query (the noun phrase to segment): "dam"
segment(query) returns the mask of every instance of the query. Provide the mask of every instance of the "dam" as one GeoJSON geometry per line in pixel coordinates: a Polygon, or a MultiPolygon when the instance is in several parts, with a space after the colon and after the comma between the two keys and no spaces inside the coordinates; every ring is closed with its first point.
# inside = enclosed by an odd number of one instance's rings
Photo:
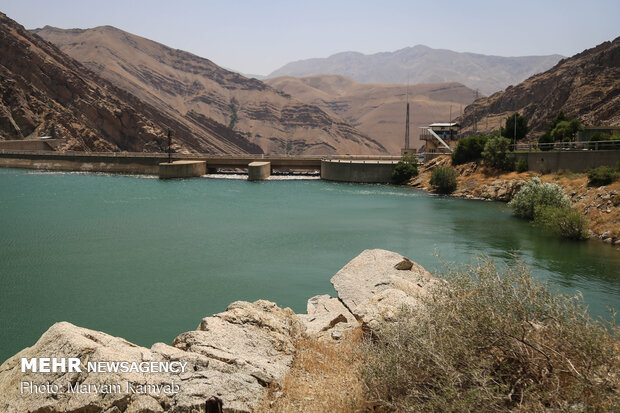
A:
{"type": "MultiPolygon", "coordinates": [[[[222,155],[200,154],[171,154],[171,160],[179,164],[177,176],[171,171],[164,172],[166,178],[187,177],[188,163],[205,162],[207,173],[214,173],[220,170],[248,169],[253,162],[269,163],[270,174],[275,170],[284,171],[321,171],[321,179],[334,181],[366,183],[389,183],[392,171],[401,156],[351,155],[222,155]]],[[[36,169],[47,170],[160,175],[160,166],[169,162],[168,154],[160,153],[137,153],[117,152],[99,153],[67,151],[0,149],[0,167],[36,169]]]]}

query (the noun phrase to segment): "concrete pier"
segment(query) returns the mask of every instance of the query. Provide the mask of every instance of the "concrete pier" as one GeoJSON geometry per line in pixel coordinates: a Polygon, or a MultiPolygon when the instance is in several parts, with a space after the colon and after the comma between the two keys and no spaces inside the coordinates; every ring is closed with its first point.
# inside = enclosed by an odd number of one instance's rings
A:
{"type": "Polygon", "coordinates": [[[159,163],[159,178],[162,179],[181,178],[198,177],[204,175],[206,172],[206,161],[180,160],[182,161],[174,161],[171,163],[159,163]]]}
{"type": "Polygon", "coordinates": [[[374,160],[321,160],[321,179],[344,182],[367,183],[387,183],[391,182],[392,173],[398,161],[374,160]]]}
{"type": "Polygon", "coordinates": [[[271,174],[271,162],[252,162],[248,164],[248,181],[258,181],[267,179],[271,174]]]}

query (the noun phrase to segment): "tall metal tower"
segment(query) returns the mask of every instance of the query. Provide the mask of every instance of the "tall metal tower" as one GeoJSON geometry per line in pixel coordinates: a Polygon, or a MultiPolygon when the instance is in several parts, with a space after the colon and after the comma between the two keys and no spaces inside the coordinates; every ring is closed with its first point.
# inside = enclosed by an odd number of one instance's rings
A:
{"type": "Polygon", "coordinates": [[[404,148],[406,149],[410,149],[410,106],[408,100],[408,84],[407,86],[407,91],[406,112],[406,118],[405,139],[405,144],[404,148]]]}

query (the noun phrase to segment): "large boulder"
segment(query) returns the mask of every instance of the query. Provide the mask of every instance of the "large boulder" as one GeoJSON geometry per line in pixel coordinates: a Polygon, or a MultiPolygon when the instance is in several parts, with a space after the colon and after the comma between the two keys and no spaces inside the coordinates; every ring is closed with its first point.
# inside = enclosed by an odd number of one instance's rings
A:
{"type": "Polygon", "coordinates": [[[407,259],[398,253],[379,249],[364,251],[352,260],[333,276],[331,281],[338,294],[339,299],[354,316],[361,322],[363,327],[371,329],[375,328],[379,322],[393,320],[403,306],[419,306],[419,297],[428,293],[428,288],[437,281],[420,265],[407,259]]]}
{"type": "Polygon", "coordinates": [[[247,412],[255,410],[266,394],[266,387],[272,382],[283,378],[291,364],[294,352],[293,340],[304,328],[290,309],[281,309],[266,300],[253,303],[237,302],[230,305],[227,311],[205,319],[197,331],[183,334],[176,338],[173,347],[159,342],[149,349],[101,332],[78,327],[66,322],[56,323],[45,332],[34,346],[25,349],[0,365],[0,412],[106,412],[110,413],[133,412],[203,412],[208,401],[214,397],[222,401],[223,411],[236,411],[247,412]],[[183,371],[178,373],[90,372],[85,367],[89,361],[118,362],[175,362],[184,363],[183,371]],[[35,373],[21,370],[21,359],[38,357],[80,358],[82,372],[35,373]],[[35,388],[53,389],[58,385],[59,392],[31,391],[35,388]],[[69,388],[88,389],[75,392],[69,388]]]}

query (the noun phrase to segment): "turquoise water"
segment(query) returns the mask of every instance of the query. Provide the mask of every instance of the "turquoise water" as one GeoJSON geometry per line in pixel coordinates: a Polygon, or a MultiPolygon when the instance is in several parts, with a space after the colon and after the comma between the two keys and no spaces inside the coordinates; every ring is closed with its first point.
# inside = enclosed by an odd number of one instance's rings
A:
{"type": "Polygon", "coordinates": [[[607,305],[620,309],[620,253],[599,242],[573,243],[542,235],[527,223],[512,217],[504,204],[435,197],[415,190],[385,186],[341,184],[318,181],[274,181],[251,183],[241,180],[204,179],[163,181],[154,178],[81,174],[57,174],[0,168],[0,362],[35,341],[53,323],[62,320],[122,337],[146,347],[157,341],[169,342],[180,333],[197,327],[202,317],[222,311],[234,300],[268,299],[303,313],[309,296],[334,292],[329,280],[335,272],[364,249],[381,248],[400,252],[433,271],[442,267],[436,252],[447,261],[467,262],[481,253],[504,260],[514,251],[532,267],[533,273],[565,292],[581,291],[595,316],[605,314],[607,305]]]}

